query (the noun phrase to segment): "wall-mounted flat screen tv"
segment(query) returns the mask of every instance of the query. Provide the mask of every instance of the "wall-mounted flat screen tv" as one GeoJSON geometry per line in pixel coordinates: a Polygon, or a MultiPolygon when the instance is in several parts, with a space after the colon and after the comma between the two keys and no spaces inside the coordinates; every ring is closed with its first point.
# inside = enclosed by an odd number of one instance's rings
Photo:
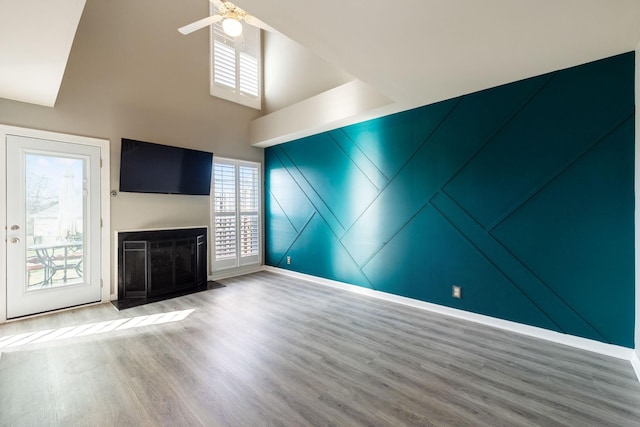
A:
{"type": "Polygon", "coordinates": [[[201,195],[209,195],[210,191],[213,153],[208,152],[170,146],[122,138],[120,173],[120,192],[176,194],[201,195]]]}

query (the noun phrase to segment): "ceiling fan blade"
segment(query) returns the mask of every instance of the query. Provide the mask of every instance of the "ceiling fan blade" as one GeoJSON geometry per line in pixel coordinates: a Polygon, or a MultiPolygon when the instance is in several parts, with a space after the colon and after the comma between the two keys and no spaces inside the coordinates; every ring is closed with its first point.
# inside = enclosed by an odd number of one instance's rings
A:
{"type": "Polygon", "coordinates": [[[251,15],[246,15],[244,19],[248,24],[262,29],[271,32],[277,32],[277,31],[259,19],[251,15]]]}
{"type": "Polygon", "coordinates": [[[192,23],[184,26],[178,29],[179,32],[186,35],[205,27],[217,22],[223,19],[223,16],[217,14],[202,19],[192,23]]]}

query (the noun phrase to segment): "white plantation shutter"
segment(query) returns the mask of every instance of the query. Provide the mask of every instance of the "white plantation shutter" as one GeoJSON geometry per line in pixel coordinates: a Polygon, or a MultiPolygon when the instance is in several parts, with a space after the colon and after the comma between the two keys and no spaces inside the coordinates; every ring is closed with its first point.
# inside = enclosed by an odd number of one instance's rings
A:
{"type": "Polygon", "coordinates": [[[214,181],[213,185],[214,189],[214,237],[215,260],[226,260],[231,259],[235,260],[236,256],[236,242],[237,238],[236,229],[236,190],[235,167],[236,166],[222,163],[214,163],[214,181]]]}
{"type": "Polygon", "coordinates": [[[241,35],[233,39],[223,32],[221,21],[212,25],[211,34],[211,95],[225,99],[261,110],[261,51],[260,30],[243,22],[243,31],[241,35]]]}
{"type": "Polygon", "coordinates": [[[256,256],[260,253],[258,245],[259,241],[259,187],[258,168],[250,166],[245,166],[239,165],[239,192],[240,196],[239,200],[240,212],[240,245],[241,257],[247,257],[256,256]]]}
{"type": "Polygon", "coordinates": [[[261,258],[260,193],[261,183],[260,164],[251,162],[246,162],[230,159],[214,158],[212,192],[212,224],[214,239],[213,260],[214,270],[237,267],[260,263],[261,258]]]}
{"type": "Polygon", "coordinates": [[[259,76],[258,61],[255,57],[244,52],[241,52],[239,63],[240,67],[239,80],[239,88],[240,92],[253,97],[258,97],[259,93],[259,76]]]}
{"type": "Polygon", "coordinates": [[[235,58],[235,48],[215,39],[214,44],[214,69],[213,76],[215,84],[225,86],[235,90],[236,85],[235,58]]]}

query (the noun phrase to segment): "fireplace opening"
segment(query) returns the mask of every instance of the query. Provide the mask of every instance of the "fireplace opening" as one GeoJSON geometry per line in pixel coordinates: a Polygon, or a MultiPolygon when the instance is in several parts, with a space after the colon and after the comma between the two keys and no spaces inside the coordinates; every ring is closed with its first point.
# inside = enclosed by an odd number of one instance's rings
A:
{"type": "Polygon", "coordinates": [[[171,297],[207,288],[207,228],[196,228],[123,232],[118,233],[118,301],[123,302],[134,299],[152,299],[156,297],[171,297]]]}

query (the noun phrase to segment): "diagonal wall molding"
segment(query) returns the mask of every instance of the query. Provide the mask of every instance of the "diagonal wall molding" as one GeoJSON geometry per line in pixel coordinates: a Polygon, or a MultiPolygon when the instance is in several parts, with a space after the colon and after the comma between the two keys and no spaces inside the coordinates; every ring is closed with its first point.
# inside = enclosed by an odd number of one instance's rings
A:
{"type": "Polygon", "coordinates": [[[319,134],[265,150],[266,187],[275,197],[274,210],[266,209],[266,242],[267,264],[445,306],[630,348],[634,338],[634,271],[633,110],[634,54],[629,53],[319,134]],[[288,205],[287,217],[308,217],[307,205],[317,214],[296,236],[278,231],[278,207],[288,205]],[[450,292],[453,284],[463,287],[463,299],[453,299],[450,292]],[[269,187],[284,172],[293,179],[281,180],[284,188],[269,187]],[[296,196],[297,203],[279,203],[278,198],[296,196]],[[292,264],[282,263],[290,253],[292,264]]]}

